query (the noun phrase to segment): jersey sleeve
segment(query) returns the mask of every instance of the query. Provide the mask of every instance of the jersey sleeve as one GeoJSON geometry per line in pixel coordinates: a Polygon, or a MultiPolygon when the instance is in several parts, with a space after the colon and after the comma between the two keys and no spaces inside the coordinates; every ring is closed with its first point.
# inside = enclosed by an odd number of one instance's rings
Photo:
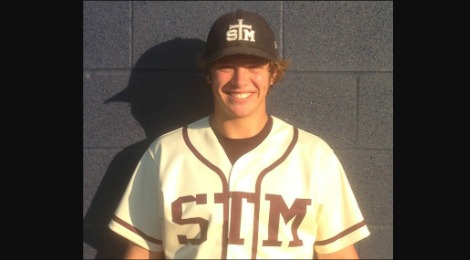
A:
{"type": "Polygon", "coordinates": [[[161,216],[163,215],[160,209],[161,201],[160,184],[158,175],[159,165],[158,161],[160,154],[158,147],[158,143],[154,143],[143,155],[140,160],[112,219],[109,224],[109,228],[113,231],[140,246],[151,251],[162,251],[162,233],[161,216]]]}
{"type": "Polygon", "coordinates": [[[317,236],[315,244],[315,250],[320,253],[325,254],[332,253],[357,242],[362,239],[370,235],[369,231],[342,166],[339,160],[331,148],[328,148],[325,157],[322,161],[322,177],[324,182],[320,199],[320,204],[317,219],[317,236]]]}

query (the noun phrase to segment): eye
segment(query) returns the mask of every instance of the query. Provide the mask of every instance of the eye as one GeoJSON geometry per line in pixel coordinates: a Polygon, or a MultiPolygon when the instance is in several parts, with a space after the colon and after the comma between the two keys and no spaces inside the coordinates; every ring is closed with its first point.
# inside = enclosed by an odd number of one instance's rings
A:
{"type": "Polygon", "coordinates": [[[229,66],[221,66],[223,67],[219,67],[217,70],[221,72],[229,72],[233,71],[233,68],[229,66]]]}
{"type": "Polygon", "coordinates": [[[231,68],[233,67],[228,64],[220,64],[216,66],[215,69],[219,71],[228,71],[234,68],[231,68]]]}
{"type": "Polygon", "coordinates": [[[247,67],[251,72],[258,72],[263,70],[265,68],[261,65],[254,64],[247,67]]]}
{"type": "Polygon", "coordinates": [[[249,69],[262,69],[264,68],[266,64],[263,62],[252,62],[246,65],[248,66],[245,66],[249,69]]]}

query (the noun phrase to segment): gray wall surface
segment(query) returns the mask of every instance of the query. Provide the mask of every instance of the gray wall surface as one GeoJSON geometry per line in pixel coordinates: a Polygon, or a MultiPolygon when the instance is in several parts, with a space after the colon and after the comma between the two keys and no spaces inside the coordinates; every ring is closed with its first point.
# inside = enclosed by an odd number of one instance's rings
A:
{"type": "Polygon", "coordinates": [[[107,226],[136,164],[143,152],[155,137],[210,113],[212,100],[208,88],[204,88],[204,76],[197,66],[195,54],[204,48],[205,39],[212,22],[223,13],[240,9],[258,12],[267,19],[275,31],[281,56],[292,61],[286,76],[272,91],[268,100],[268,111],[273,115],[321,137],[333,147],[342,163],[372,235],[356,244],[360,257],[366,259],[393,259],[393,1],[138,1],[83,1],[83,239],[83,259],[119,258],[122,253],[124,241],[112,233],[107,226]]]}

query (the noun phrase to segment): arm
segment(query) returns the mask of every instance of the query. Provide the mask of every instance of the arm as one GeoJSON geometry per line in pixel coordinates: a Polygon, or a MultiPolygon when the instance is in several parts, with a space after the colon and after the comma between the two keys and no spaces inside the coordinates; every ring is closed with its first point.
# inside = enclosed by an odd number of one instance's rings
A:
{"type": "Polygon", "coordinates": [[[359,257],[354,246],[355,245],[351,245],[338,251],[328,254],[322,254],[315,252],[316,258],[317,259],[359,259],[359,257]]]}
{"type": "Polygon", "coordinates": [[[139,246],[131,242],[128,245],[127,249],[123,257],[123,259],[165,259],[165,255],[163,251],[157,252],[150,251],[139,246]]]}

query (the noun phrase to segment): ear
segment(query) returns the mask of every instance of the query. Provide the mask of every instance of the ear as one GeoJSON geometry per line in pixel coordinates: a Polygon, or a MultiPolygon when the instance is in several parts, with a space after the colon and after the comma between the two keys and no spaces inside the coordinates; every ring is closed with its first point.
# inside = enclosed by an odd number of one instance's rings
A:
{"type": "Polygon", "coordinates": [[[207,74],[206,76],[206,80],[208,84],[211,84],[212,83],[210,74],[207,74]]]}
{"type": "Polygon", "coordinates": [[[271,74],[270,79],[270,85],[273,85],[277,75],[277,73],[275,72],[271,74]]]}

